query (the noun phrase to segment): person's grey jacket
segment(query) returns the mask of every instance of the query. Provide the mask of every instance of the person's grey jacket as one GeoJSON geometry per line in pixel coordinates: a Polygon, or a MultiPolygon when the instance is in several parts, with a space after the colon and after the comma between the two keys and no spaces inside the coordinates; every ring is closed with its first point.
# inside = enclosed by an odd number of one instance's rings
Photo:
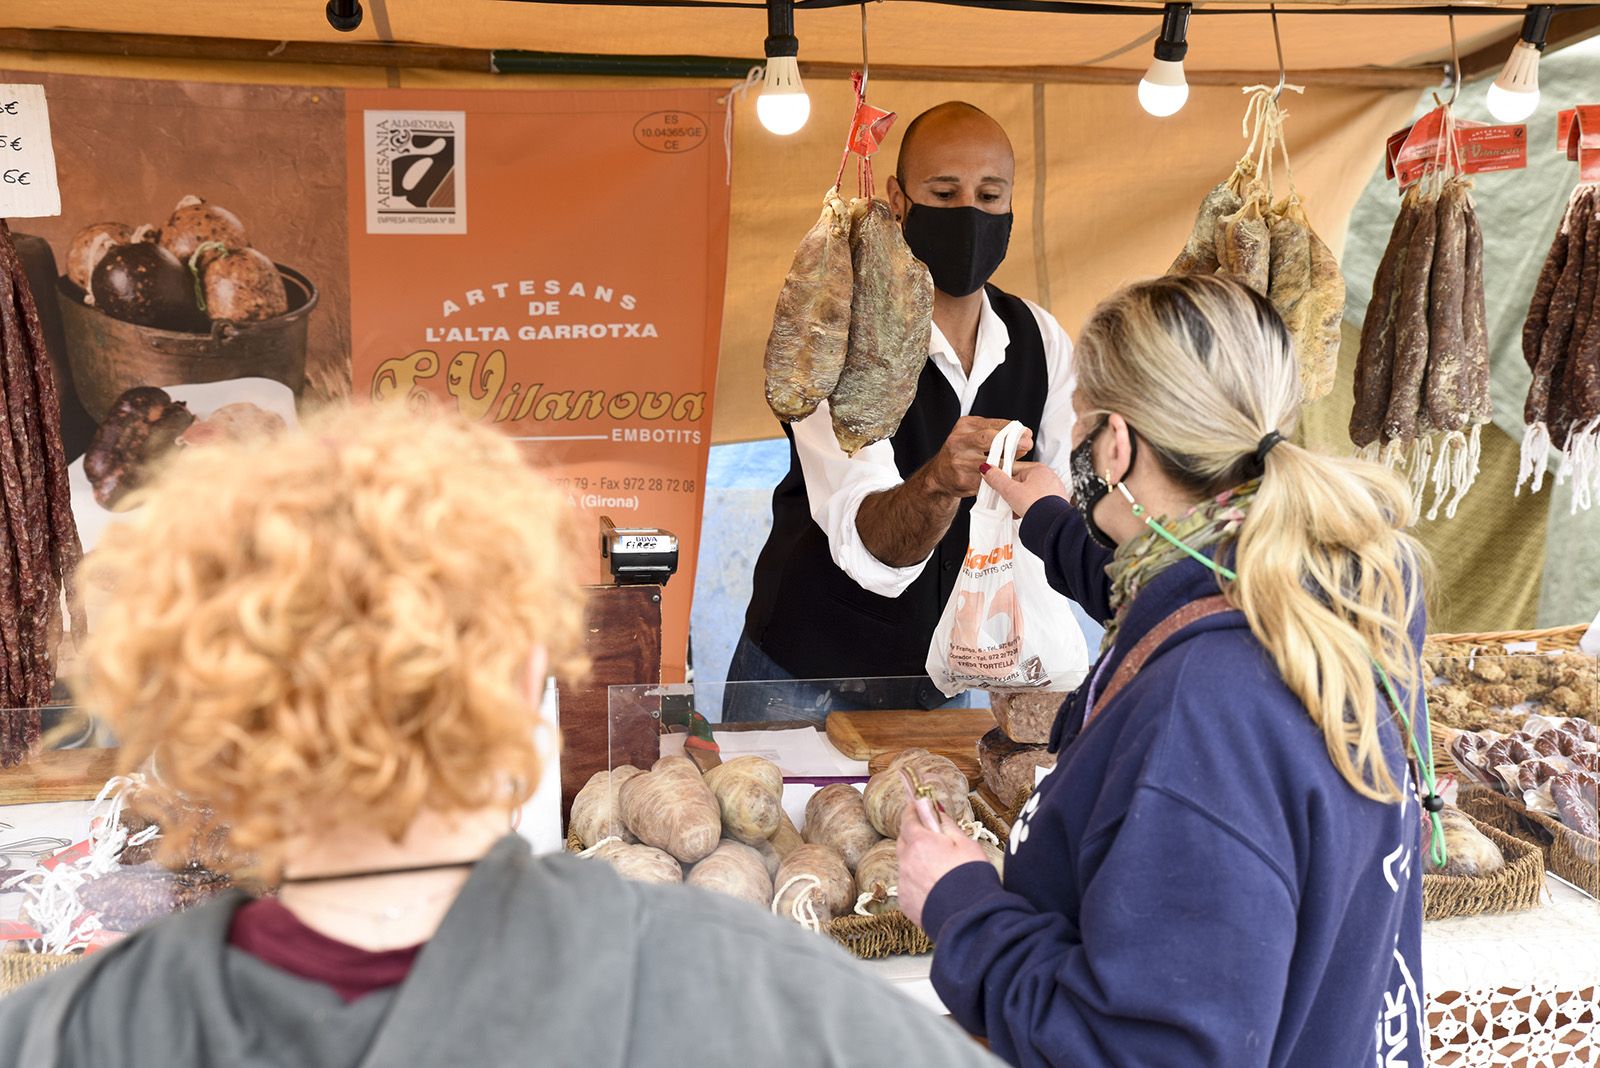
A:
{"type": "Polygon", "coordinates": [[[508,836],[479,863],[403,985],[344,1004],[330,988],[283,973],[226,943],[237,893],[164,921],[0,1001],[0,1063],[30,1068],[148,1066],[292,1066],[296,1068],[532,1065],[597,1067],[913,1065],[924,1068],[997,1064],[972,1039],[868,974],[829,941],[739,902],[692,888],[647,886],[623,881],[606,865],[564,856],[532,857],[523,840],[508,836]]]}

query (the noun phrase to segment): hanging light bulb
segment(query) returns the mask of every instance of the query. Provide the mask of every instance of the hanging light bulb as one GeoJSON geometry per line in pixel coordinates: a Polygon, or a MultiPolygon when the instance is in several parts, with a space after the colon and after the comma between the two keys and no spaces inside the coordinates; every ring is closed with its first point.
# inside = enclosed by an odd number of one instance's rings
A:
{"type": "Polygon", "coordinates": [[[1545,48],[1549,25],[1554,11],[1553,5],[1534,5],[1527,9],[1521,34],[1500,74],[1488,90],[1487,105],[1490,112],[1498,121],[1510,123],[1526,120],[1536,109],[1540,99],[1538,84],[1538,67],[1540,55],[1545,48]]]}
{"type": "Polygon", "coordinates": [[[1170,3],[1165,5],[1161,33],[1154,47],[1154,60],[1139,84],[1138,93],[1140,104],[1147,113],[1159,117],[1172,116],[1186,104],[1189,93],[1182,62],[1187,53],[1186,32],[1192,8],[1191,3],[1170,3]]]}
{"type": "Polygon", "coordinates": [[[763,87],[757,99],[758,118],[764,127],[774,134],[787,135],[795,133],[805,125],[810,113],[810,101],[802,83],[797,62],[798,42],[793,29],[793,0],[768,0],[768,34],[763,45],[767,59],[763,87]]]}

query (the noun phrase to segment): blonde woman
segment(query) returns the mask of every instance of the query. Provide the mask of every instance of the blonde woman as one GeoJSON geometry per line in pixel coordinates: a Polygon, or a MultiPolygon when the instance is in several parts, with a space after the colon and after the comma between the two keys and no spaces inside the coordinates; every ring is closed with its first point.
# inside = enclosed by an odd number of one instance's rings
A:
{"type": "MultiPolygon", "coordinates": [[[[604,862],[533,855],[509,824],[541,777],[535,706],[546,671],[578,667],[583,603],[560,523],[565,504],[499,433],[459,422],[370,409],[327,415],[304,431],[269,441],[189,450],[95,553],[93,571],[114,589],[88,648],[85,699],[115,727],[127,769],[156,766],[162,785],[209,806],[228,831],[230,851],[281,888],[277,897],[251,901],[236,893],[155,925],[0,1002],[3,1063],[36,1066],[294,1066],[891,1064],[979,1065],[989,1060],[977,1045],[867,975],[824,940],[742,903],[693,889],[625,884],[604,862]]],[[[164,830],[181,853],[181,828],[164,830]]]]}
{"type": "Polygon", "coordinates": [[[1044,466],[984,475],[1023,518],[1022,540],[1044,559],[1053,585],[1108,621],[1105,651],[1090,681],[1063,707],[1052,744],[1060,759],[1012,828],[1003,884],[962,833],[909,819],[900,841],[899,902],[935,939],[934,984],[955,1017],[1015,1065],[1355,1066],[1424,1064],[1419,958],[1422,807],[1408,780],[1406,730],[1385,696],[1374,659],[1408,702],[1423,631],[1418,548],[1402,531],[1411,510],[1406,488],[1383,467],[1315,455],[1287,440],[1298,419],[1300,380],[1286,330],[1268,302],[1239,284],[1210,276],[1154,280],[1123,291],[1096,310],[1079,340],[1072,495],[1044,466]]]}

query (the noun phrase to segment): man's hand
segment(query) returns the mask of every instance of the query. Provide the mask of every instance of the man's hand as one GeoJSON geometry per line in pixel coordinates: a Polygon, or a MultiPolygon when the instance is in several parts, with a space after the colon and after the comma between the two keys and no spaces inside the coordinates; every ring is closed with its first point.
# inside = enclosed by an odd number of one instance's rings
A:
{"type": "Polygon", "coordinates": [[[982,475],[983,480],[1001,496],[1012,509],[1015,515],[1021,519],[1038,500],[1053,496],[1068,498],[1069,493],[1053,470],[1044,464],[1026,463],[1014,465],[1012,475],[1007,475],[998,468],[991,468],[982,475]]]}
{"type": "MultiPolygon", "coordinates": [[[[948,531],[957,514],[961,498],[975,496],[981,481],[979,467],[986,461],[989,447],[1008,421],[965,416],[959,420],[939,452],[898,487],[865,497],[857,512],[856,526],[863,544],[876,559],[892,567],[908,567],[927,558],[948,531]]],[[[1025,431],[1019,442],[1019,457],[1032,449],[1032,431],[1025,431]]]]}
{"type": "MultiPolygon", "coordinates": [[[[938,453],[929,464],[929,476],[935,490],[955,499],[971,497],[977,493],[981,480],[979,468],[986,460],[993,440],[1008,424],[1007,420],[968,416],[959,419],[938,453]]],[[[1021,437],[1017,453],[1019,457],[1027,454],[1033,447],[1033,433],[1028,429],[1021,437]]]]}

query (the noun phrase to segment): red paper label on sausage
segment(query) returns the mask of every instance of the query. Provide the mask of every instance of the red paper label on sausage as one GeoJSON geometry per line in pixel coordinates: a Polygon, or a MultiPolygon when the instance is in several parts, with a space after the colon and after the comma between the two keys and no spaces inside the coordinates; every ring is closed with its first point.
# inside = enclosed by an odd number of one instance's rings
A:
{"type": "Polygon", "coordinates": [[[1463,172],[1468,174],[1523,169],[1527,164],[1527,128],[1525,124],[1509,124],[1457,129],[1457,144],[1463,172]]]}
{"type": "Polygon", "coordinates": [[[1580,181],[1587,182],[1600,181],[1600,105],[1583,105],[1560,113],[1558,120],[1558,148],[1564,149],[1569,159],[1579,163],[1580,181]]]}

